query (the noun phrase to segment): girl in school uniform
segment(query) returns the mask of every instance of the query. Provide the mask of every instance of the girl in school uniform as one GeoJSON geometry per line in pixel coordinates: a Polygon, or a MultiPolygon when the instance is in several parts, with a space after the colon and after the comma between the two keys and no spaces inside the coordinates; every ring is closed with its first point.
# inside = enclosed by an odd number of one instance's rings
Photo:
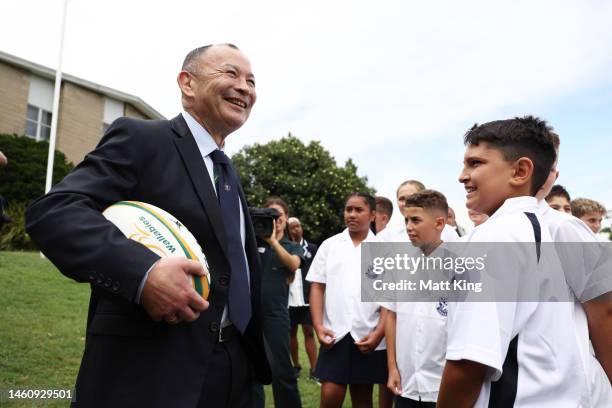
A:
{"type": "Polygon", "coordinates": [[[312,263],[306,279],[311,282],[310,302],[313,325],[321,345],[321,349],[314,374],[322,382],[320,407],[325,408],[342,407],[348,385],[353,408],[372,407],[372,394],[373,384],[386,384],[387,378],[386,353],[384,339],[384,317],[378,304],[360,302],[361,242],[376,241],[375,235],[369,228],[375,217],[375,199],[371,195],[363,193],[352,193],[345,202],[344,219],[347,228],[342,232],[324,241],[320,247],[312,263]]]}

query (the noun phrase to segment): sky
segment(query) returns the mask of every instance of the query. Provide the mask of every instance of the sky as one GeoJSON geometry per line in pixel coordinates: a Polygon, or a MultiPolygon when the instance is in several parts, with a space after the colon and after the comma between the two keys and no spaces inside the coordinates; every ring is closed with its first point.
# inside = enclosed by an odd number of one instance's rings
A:
{"type": "MultiPolygon", "coordinates": [[[[182,110],[176,77],[186,53],[197,46],[227,41],[238,45],[251,60],[257,82],[258,100],[247,123],[227,139],[227,152],[234,153],[246,145],[278,139],[290,133],[307,143],[318,139],[342,165],[350,156],[378,193],[394,200],[397,184],[406,179],[416,179],[444,193],[463,227],[471,226],[465,212],[465,190],[457,181],[465,148],[461,142],[465,131],[475,123],[531,114],[545,118],[561,136],[560,179],[572,196],[594,198],[612,209],[612,119],[612,2],[606,0],[474,1],[345,0],[296,2],[271,0],[226,2],[139,0],[71,0],[68,5],[62,71],[139,97],[170,119],[182,110]]],[[[55,69],[58,64],[63,0],[1,0],[0,50],[55,69]]],[[[402,222],[395,211],[393,224],[402,222]]]]}

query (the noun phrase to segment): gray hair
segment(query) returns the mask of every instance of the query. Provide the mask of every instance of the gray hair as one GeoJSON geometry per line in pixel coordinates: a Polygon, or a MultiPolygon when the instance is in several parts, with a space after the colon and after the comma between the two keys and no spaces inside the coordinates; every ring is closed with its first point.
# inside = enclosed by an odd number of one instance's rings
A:
{"type": "Polygon", "coordinates": [[[211,44],[199,47],[194,49],[188,53],[184,60],[182,67],[182,71],[194,72],[198,70],[199,64],[199,58],[210,48],[216,45],[227,46],[234,49],[239,50],[239,48],[233,44],[229,43],[225,43],[221,44],[211,44]]]}
{"type": "Polygon", "coordinates": [[[296,217],[290,217],[287,221],[288,226],[290,224],[296,223],[300,225],[302,225],[301,224],[300,220],[296,217]]]}

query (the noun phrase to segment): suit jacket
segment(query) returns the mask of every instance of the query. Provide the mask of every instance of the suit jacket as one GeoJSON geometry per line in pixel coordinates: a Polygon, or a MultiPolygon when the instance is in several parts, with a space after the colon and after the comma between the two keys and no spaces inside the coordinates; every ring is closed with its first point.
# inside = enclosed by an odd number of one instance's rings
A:
{"type": "MultiPolygon", "coordinates": [[[[183,118],[179,115],[171,120],[148,121],[122,118],[113,123],[95,150],[45,196],[33,203],[27,212],[26,231],[63,274],[80,282],[90,282],[91,289],[85,349],[76,385],[76,405],[89,407],[100,406],[195,407],[203,384],[211,373],[207,372],[208,357],[218,336],[221,317],[228,298],[230,268],[227,253],[227,240],[216,195],[197,145],[183,118]],[[120,200],[134,200],[149,203],[168,211],[183,223],[199,242],[210,266],[211,279],[210,306],[195,322],[173,325],[153,321],[135,301],[140,282],[158,256],[137,242],[128,239],[100,214],[106,207],[120,200]]],[[[240,196],[245,217],[246,238],[245,246],[250,272],[251,301],[253,316],[242,339],[255,374],[262,383],[271,383],[271,373],[264,351],[260,307],[261,266],[244,193],[240,187],[240,196]]]]}

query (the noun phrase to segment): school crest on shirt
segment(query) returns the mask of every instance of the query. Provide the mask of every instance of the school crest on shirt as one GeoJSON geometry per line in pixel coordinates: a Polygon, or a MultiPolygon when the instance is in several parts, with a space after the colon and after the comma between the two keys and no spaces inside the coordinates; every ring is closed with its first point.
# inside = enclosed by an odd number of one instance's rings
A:
{"type": "Polygon", "coordinates": [[[373,279],[380,278],[381,274],[375,272],[374,269],[374,265],[371,263],[370,263],[365,273],[366,277],[373,279]]]}
{"type": "Polygon", "coordinates": [[[442,316],[445,317],[447,317],[448,311],[447,298],[440,298],[440,299],[437,306],[436,307],[437,312],[442,316]]]}

